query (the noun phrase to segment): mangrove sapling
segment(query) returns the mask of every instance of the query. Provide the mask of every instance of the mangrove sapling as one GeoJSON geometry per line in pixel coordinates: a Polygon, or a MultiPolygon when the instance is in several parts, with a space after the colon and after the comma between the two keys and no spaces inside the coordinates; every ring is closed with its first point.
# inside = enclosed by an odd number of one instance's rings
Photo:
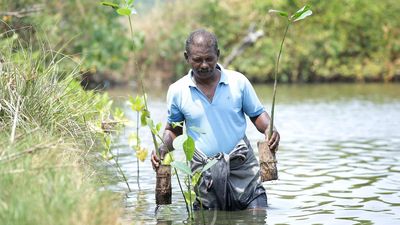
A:
{"type": "MultiPolygon", "coordinates": [[[[186,134],[182,134],[174,139],[173,146],[175,150],[183,150],[185,157],[185,162],[179,161],[175,161],[171,162],[171,165],[186,175],[185,180],[185,184],[187,187],[187,191],[184,191],[183,194],[186,204],[189,205],[190,210],[189,213],[189,219],[194,220],[193,207],[193,203],[196,198],[196,193],[194,189],[198,182],[203,172],[207,170],[213,166],[217,162],[216,158],[210,161],[200,170],[192,171],[190,167],[190,162],[193,158],[194,153],[196,148],[195,147],[195,143],[192,137],[186,134]]],[[[200,199],[201,208],[202,207],[202,203],[200,199]]],[[[204,213],[203,216],[203,223],[204,221],[204,213]]]]}
{"type": "MultiPolygon", "coordinates": [[[[102,155],[103,159],[108,160],[114,160],[117,170],[121,175],[130,192],[132,191],[126,176],[121,167],[118,160],[118,155],[120,154],[114,155],[111,150],[111,146],[113,135],[112,137],[112,132],[116,132],[124,123],[125,119],[124,120],[124,115],[122,110],[118,108],[115,109],[114,117],[114,121],[116,125],[113,128],[109,127],[105,130],[103,121],[108,120],[109,117],[110,119],[110,108],[112,104],[112,100],[108,100],[107,104],[99,111],[100,118],[102,122],[101,123],[101,128],[102,128],[104,151],[103,149],[102,155]]],[[[110,123],[105,123],[108,124],[110,123]]]]}
{"type": "Polygon", "coordinates": [[[131,134],[129,138],[129,146],[134,149],[136,153],[137,163],[137,181],[139,191],[140,189],[140,173],[139,160],[143,162],[146,159],[148,151],[140,145],[141,142],[139,134],[139,127],[140,129],[139,122],[140,114],[142,113],[145,107],[144,102],[144,98],[140,96],[136,96],[136,98],[130,97],[129,102],[131,109],[136,112],[136,133],[131,134]]]}
{"type": "MultiPolygon", "coordinates": [[[[136,10],[133,5],[134,0],[124,0],[120,5],[110,2],[101,2],[102,5],[111,7],[120,15],[128,17],[130,32],[132,40],[132,47],[134,47],[135,41],[133,33],[132,23],[131,16],[132,14],[136,14],[136,10]]],[[[161,127],[156,126],[158,129],[156,133],[153,126],[154,124],[150,116],[150,112],[147,105],[147,97],[145,89],[143,84],[143,80],[141,75],[139,75],[139,79],[141,84],[144,102],[144,109],[142,110],[142,114],[141,119],[142,125],[148,125],[151,131],[152,141],[153,139],[154,148],[158,157],[160,156],[158,152],[158,144],[156,139],[156,135],[161,127]]],[[[169,172],[167,172],[171,170],[169,165],[162,165],[159,167],[165,167],[166,171],[166,175],[160,174],[165,169],[159,169],[156,171],[157,175],[157,178],[162,177],[163,180],[166,180],[166,184],[171,184],[171,177],[169,172]]],[[[166,190],[166,195],[160,195],[162,196],[166,196],[165,204],[170,204],[171,197],[172,191],[170,191],[170,185],[167,185],[166,190]]],[[[157,197],[158,195],[156,191],[156,203],[158,202],[157,197]]],[[[157,183],[161,183],[158,180],[157,183]]],[[[163,200],[160,202],[164,202],[163,200]]],[[[157,192],[157,187],[156,190],[157,192]]]]}
{"type": "MultiPolygon", "coordinates": [[[[275,104],[277,85],[277,79],[279,68],[279,64],[283,47],[284,42],[290,25],[295,22],[302,20],[311,15],[312,15],[312,11],[310,10],[310,6],[306,5],[290,16],[287,12],[276,10],[271,9],[268,13],[276,13],[285,18],[287,21],[283,37],[280,46],[279,52],[277,56],[276,63],[274,71],[274,83],[272,101],[271,112],[270,116],[271,116],[268,133],[268,137],[271,137],[273,132],[274,126],[275,110],[275,104]]],[[[265,142],[259,142],[258,145],[260,160],[261,180],[264,181],[274,180],[278,179],[276,163],[275,151],[273,152],[270,150],[268,144],[265,142]]]]}
{"type": "MultiPolygon", "coordinates": [[[[152,138],[156,155],[160,158],[158,150],[159,146],[156,139],[156,135],[163,143],[163,139],[158,135],[161,125],[154,126],[154,123],[150,116],[150,112],[148,108],[147,101],[147,95],[143,84],[143,80],[141,74],[139,74],[139,80],[141,84],[144,102],[144,109],[142,110],[141,121],[143,126],[148,125],[151,131],[152,138]]],[[[132,46],[134,47],[135,43],[134,42],[134,36],[131,18],[131,14],[136,14],[136,10],[133,5],[134,0],[125,0],[123,4],[119,5],[111,2],[101,2],[102,5],[111,7],[120,15],[128,17],[130,32],[132,40],[132,46]]],[[[175,168],[176,175],[177,173],[178,182],[183,194],[183,190],[176,170],[175,168]]],[[[168,165],[162,163],[161,167],[165,166],[168,170],[168,165]]],[[[157,177],[159,177],[158,173],[162,171],[157,169],[157,177]]],[[[170,175],[168,179],[167,183],[170,183],[170,175]]],[[[189,210],[187,206],[187,208],[189,214],[189,210]]],[[[167,203],[169,202],[171,201],[167,201],[167,203]]],[[[157,197],[157,192],[156,195],[157,197]]],[[[156,201],[157,203],[157,198],[156,201]]]]}

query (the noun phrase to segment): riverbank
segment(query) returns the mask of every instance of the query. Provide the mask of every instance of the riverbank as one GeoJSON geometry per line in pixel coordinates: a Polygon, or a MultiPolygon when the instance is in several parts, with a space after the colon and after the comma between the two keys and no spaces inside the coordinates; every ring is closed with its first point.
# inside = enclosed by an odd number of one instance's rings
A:
{"type": "Polygon", "coordinates": [[[98,165],[104,162],[98,155],[102,147],[101,142],[102,132],[100,128],[103,114],[108,109],[109,101],[108,97],[91,91],[84,91],[77,80],[79,73],[74,70],[66,70],[62,66],[69,58],[43,46],[37,49],[22,41],[17,36],[12,39],[4,39],[0,41],[0,50],[2,60],[0,70],[0,175],[0,220],[2,224],[97,224],[118,224],[122,212],[121,195],[103,189],[109,184],[110,179],[105,168],[98,165]]]}

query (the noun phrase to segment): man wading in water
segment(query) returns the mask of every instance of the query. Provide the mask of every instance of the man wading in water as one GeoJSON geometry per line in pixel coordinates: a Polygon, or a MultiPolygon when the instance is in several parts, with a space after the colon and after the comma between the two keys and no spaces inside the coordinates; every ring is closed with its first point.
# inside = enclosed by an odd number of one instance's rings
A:
{"type": "MultiPolygon", "coordinates": [[[[172,127],[172,123],[184,121],[186,126],[187,132],[195,141],[196,150],[191,165],[192,171],[202,167],[209,160],[214,158],[219,159],[217,163],[204,173],[198,184],[202,203],[205,209],[234,210],[267,208],[267,196],[259,178],[259,165],[253,151],[245,134],[246,126],[245,114],[249,117],[258,130],[264,134],[269,146],[272,151],[276,151],[281,137],[275,128],[271,137],[267,137],[270,118],[258,98],[251,84],[244,75],[235,71],[227,70],[217,63],[220,53],[215,35],[203,29],[199,29],[191,33],[186,42],[184,57],[192,69],[186,75],[170,86],[167,94],[168,120],[163,136],[164,142],[167,146],[161,145],[159,150],[161,161],[169,149],[173,149],[172,144],[174,139],[183,133],[182,127],[172,127]],[[200,129],[201,133],[196,132],[193,127],[200,129]]],[[[160,160],[154,152],[151,157],[153,168],[157,169],[160,164],[160,160]]],[[[200,205],[197,199],[195,206],[200,205]]]]}

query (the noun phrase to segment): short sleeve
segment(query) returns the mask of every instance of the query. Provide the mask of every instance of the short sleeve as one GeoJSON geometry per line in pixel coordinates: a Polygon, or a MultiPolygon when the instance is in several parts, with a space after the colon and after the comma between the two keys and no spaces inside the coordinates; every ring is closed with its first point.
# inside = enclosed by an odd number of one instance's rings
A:
{"type": "Polygon", "coordinates": [[[168,115],[167,119],[168,123],[176,122],[180,122],[184,120],[184,116],[181,111],[179,105],[180,101],[178,100],[181,98],[181,94],[175,90],[174,91],[173,85],[171,85],[168,90],[167,95],[167,103],[168,115]]]}
{"type": "Polygon", "coordinates": [[[243,91],[243,109],[246,114],[250,117],[254,117],[259,115],[266,110],[265,109],[264,107],[261,103],[253,87],[247,78],[245,78],[245,83],[243,91]]]}

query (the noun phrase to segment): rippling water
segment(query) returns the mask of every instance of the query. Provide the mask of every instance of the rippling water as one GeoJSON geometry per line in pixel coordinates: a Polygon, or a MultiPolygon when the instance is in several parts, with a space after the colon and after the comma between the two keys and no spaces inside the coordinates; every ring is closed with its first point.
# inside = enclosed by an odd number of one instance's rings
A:
{"type": "MultiPolygon", "coordinates": [[[[267,191],[269,205],[267,211],[253,211],[225,212],[217,211],[205,212],[207,224],[302,224],[400,224],[400,85],[351,85],[343,84],[341,85],[323,85],[281,86],[278,90],[278,100],[276,125],[282,136],[278,157],[279,180],[263,183],[267,191]]],[[[141,171],[140,180],[142,189],[139,193],[136,182],[136,159],[127,145],[127,137],[135,129],[127,128],[114,146],[114,152],[118,152],[124,169],[134,192],[129,193],[125,203],[127,211],[123,220],[128,223],[145,224],[181,224],[186,218],[186,209],[175,177],[173,177],[173,205],[164,207],[156,218],[154,213],[155,205],[155,175],[148,160],[140,164],[141,171]]],[[[164,122],[166,117],[165,103],[163,97],[152,97],[150,107],[154,120],[164,122]]],[[[268,108],[271,89],[265,86],[257,86],[256,89],[263,102],[268,108]]],[[[256,142],[264,137],[249,123],[247,135],[255,148],[256,142]]],[[[142,140],[149,149],[152,145],[150,133],[147,129],[141,129],[142,140]]],[[[122,182],[110,188],[116,191],[126,192],[126,185],[122,182]]],[[[137,117],[127,109],[128,117],[133,120],[137,117]]]]}

